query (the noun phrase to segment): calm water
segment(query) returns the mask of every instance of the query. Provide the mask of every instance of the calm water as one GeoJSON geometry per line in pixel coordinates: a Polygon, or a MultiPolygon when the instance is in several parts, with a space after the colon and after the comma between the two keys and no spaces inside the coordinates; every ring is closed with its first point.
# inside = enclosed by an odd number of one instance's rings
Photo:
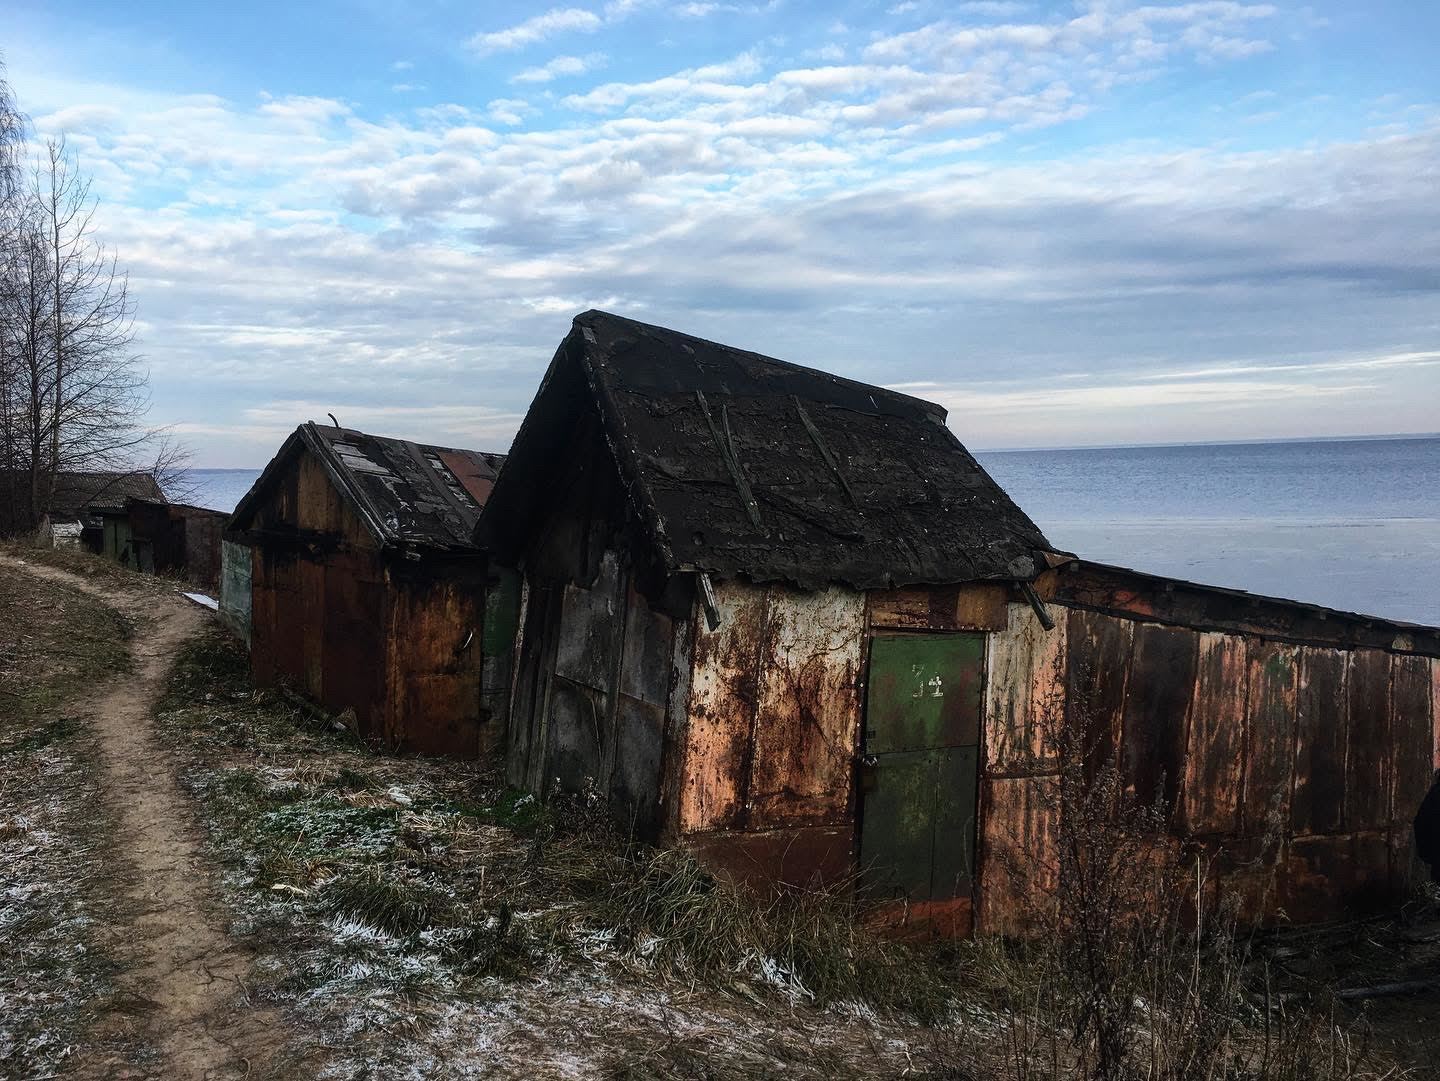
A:
{"type": "MultiPolygon", "coordinates": [[[[992,452],[976,456],[1057,546],[1092,559],[1186,579],[1310,601],[1341,609],[1440,625],[1440,438],[1054,451],[992,452]]],[[[193,470],[194,503],[230,511],[258,476],[258,470],[193,470]]]]}
{"type": "Polygon", "coordinates": [[[1310,601],[1334,608],[1440,625],[1440,438],[994,453],[976,455],[1055,545],[1092,559],[1191,580],[1310,601]]]}

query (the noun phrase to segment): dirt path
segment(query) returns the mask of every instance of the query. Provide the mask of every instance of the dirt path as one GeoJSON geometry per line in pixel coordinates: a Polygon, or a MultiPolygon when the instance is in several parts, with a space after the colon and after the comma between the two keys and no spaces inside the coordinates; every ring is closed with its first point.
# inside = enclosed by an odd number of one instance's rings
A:
{"type": "MultiPolygon", "coordinates": [[[[144,621],[133,647],[134,670],[75,706],[80,717],[93,726],[100,745],[104,789],[120,826],[113,850],[130,865],[121,871],[131,916],[130,926],[112,929],[124,970],[118,979],[127,997],[145,1004],[141,1025],[161,1061],[140,1063],[106,1060],[101,1054],[82,1055],[75,1073],[83,1077],[207,1079],[258,1078],[273,1074],[286,1058],[283,1022],[275,1011],[250,1004],[246,983],[249,953],[225,934],[209,898],[207,866],[199,849],[198,826],[152,728],[152,710],[178,647],[202,627],[202,610],[175,596],[140,596],[107,590],[67,572],[0,555],[0,565],[72,586],[144,621]]],[[[125,1025],[125,1018],[115,1017],[108,1024],[125,1025]]]]}

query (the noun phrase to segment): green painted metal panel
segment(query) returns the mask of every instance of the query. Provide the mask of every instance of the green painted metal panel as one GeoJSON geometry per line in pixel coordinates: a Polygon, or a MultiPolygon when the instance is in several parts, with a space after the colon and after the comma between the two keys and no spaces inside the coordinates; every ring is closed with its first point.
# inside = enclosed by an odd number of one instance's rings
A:
{"type": "Polygon", "coordinates": [[[978,746],[936,750],[934,764],[935,802],[933,866],[930,896],[940,899],[969,894],[973,883],[976,828],[978,746]]]}
{"type": "Polygon", "coordinates": [[[504,567],[494,567],[495,579],[486,592],[482,636],[482,652],[485,657],[507,656],[513,649],[518,625],[520,601],[520,577],[515,570],[504,567]]]}
{"type": "Polygon", "coordinates": [[[904,751],[978,744],[983,690],[984,635],[975,634],[916,634],[875,637],[871,645],[866,714],[865,749],[871,755],[904,751]]]}
{"type": "Polygon", "coordinates": [[[861,858],[867,892],[876,897],[906,897],[913,901],[949,899],[969,893],[973,882],[978,754],[984,671],[985,636],[971,633],[880,636],[872,639],[865,725],[866,756],[862,781],[861,858]]]}
{"type": "Polygon", "coordinates": [[[934,848],[935,750],[888,754],[875,759],[864,796],[861,859],[866,891],[876,897],[903,896],[915,900],[930,898],[934,848]]]}

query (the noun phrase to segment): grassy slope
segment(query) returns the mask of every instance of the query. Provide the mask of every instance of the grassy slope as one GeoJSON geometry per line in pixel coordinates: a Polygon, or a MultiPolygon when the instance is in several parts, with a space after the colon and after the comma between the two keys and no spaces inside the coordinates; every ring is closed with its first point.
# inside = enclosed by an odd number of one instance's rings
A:
{"type": "Polygon", "coordinates": [[[107,831],[94,764],[94,744],[69,708],[81,694],[127,668],[133,626],[113,610],[69,588],[5,570],[0,570],[0,958],[0,1060],[19,1076],[42,1075],[64,1060],[72,1046],[104,1011],[114,1008],[111,979],[114,967],[98,929],[113,912],[114,903],[96,872],[104,863],[107,831]]]}
{"type": "MultiPolygon", "coordinates": [[[[543,810],[480,764],[376,756],[298,698],[250,690],[242,648],[216,632],[192,645],[177,669],[159,718],[186,762],[182,775],[207,816],[213,853],[227,866],[226,889],[236,925],[261,951],[259,994],[281,1003],[312,1045],[332,1049],[332,1076],[595,1076],[619,1078],[1048,1077],[1065,1052],[1064,1009],[1037,1014],[1035,1003],[1051,1003],[1060,954],[967,943],[921,950],[887,943],[859,932],[844,897],[819,896],[781,905],[762,904],[714,880],[684,854],[628,847],[606,827],[594,801],[576,797],[543,810]],[[1046,1062],[1024,1061],[1039,1048],[1046,1062]]],[[[1403,1077],[1363,1048],[1292,1010],[1279,1040],[1242,989],[1221,1010],[1226,1062],[1205,1062],[1176,1078],[1403,1077]]]]}

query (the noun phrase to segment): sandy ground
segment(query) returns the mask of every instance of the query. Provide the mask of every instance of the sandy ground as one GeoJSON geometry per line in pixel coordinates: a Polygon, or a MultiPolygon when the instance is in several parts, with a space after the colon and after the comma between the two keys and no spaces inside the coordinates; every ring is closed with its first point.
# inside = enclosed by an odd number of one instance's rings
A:
{"type": "Polygon", "coordinates": [[[112,849],[123,864],[112,871],[126,896],[129,926],[111,929],[124,970],[119,980],[126,996],[145,1008],[112,1015],[106,1026],[140,1026],[143,1042],[159,1051],[160,1062],[127,1062],[98,1051],[81,1051],[72,1072],[78,1077],[209,1079],[263,1077],[281,1067],[295,1069],[284,1038],[283,1021],[275,1011],[251,1003],[245,981],[251,955],[225,933],[212,900],[195,821],[152,728],[151,712],[178,646],[198,630],[206,614],[178,596],[143,596],[106,590],[73,574],[0,555],[0,567],[56,581],[80,590],[145,622],[144,633],[135,637],[133,670],[74,705],[75,714],[92,727],[99,741],[105,798],[112,804],[120,828],[112,849]]]}

